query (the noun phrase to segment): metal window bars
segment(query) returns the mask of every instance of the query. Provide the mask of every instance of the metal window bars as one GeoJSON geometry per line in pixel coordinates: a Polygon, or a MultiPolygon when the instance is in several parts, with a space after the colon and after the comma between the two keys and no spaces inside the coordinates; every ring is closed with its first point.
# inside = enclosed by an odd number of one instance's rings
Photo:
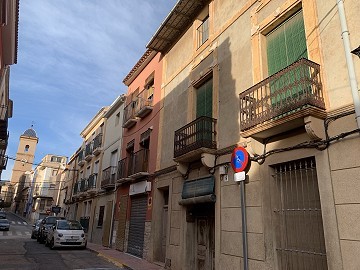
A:
{"type": "Polygon", "coordinates": [[[316,270],[327,269],[327,262],[321,208],[316,169],[315,158],[311,158],[303,159],[281,164],[274,166],[274,173],[271,184],[271,200],[274,216],[275,244],[277,269],[289,269],[293,270],[312,269],[316,270]]]}

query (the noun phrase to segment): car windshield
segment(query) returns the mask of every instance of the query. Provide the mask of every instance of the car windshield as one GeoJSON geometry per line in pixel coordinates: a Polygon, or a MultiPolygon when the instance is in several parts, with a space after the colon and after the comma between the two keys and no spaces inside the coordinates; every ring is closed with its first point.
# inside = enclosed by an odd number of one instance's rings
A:
{"type": "Polygon", "coordinates": [[[62,221],[58,221],[58,223],[57,228],[61,230],[81,230],[83,229],[80,223],[76,221],[72,221],[60,220],[62,221]]]}
{"type": "Polygon", "coordinates": [[[55,224],[57,219],[59,218],[56,217],[50,217],[46,219],[46,224],[55,224]]]}

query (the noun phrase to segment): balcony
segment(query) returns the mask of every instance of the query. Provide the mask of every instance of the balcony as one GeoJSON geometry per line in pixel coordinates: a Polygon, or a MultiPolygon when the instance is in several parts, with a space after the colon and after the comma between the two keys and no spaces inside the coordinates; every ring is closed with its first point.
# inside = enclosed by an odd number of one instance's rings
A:
{"type": "Polygon", "coordinates": [[[94,173],[90,175],[87,180],[87,186],[86,191],[91,194],[97,193],[96,192],[96,187],[97,177],[97,173],[94,173]]]}
{"type": "Polygon", "coordinates": [[[8,106],[4,105],[1,105],[0,108],[0,140],[7,140],[8,136],[8,106]]]}
{"type": "Polygon", "coordinates": [[[90,161],[93,157],[93,142],[89,142],[91,143],[86,144],[85,151],[85,159],[86,161],[90,161]]]}
{"type": "Polygon", "coordinates": [[[102,176],[101,187],[103,189],[110,189],[115,187],[115,183],[116,179],[117,179],[116,174],[117,169],[116,166],[111,166],[103,170],[102,176]]]}
{"type": "Polygon", "coordinates": [[[123,128],[130,128],[136,124],[137,120],[137,119],[135,115],[135,110],[137,102],[135,101],[133,101],[127,105],[124,109],[124,115],[123,124],[123,128]]]}
{"type": "Polygon", "coordinates": [[[0,149],[0,173],[1,171],[1,170],[5,170],[7,165],[8,158],[9,157],[5,156],[5,153],[6,149],[0,149]]]}
{"type": "Polygon", "coordinates": [[[134,179],[140,178],[149,175],[148,169],[149,159],[149,150],[147,149],[142,149],[132,154],[133,155],[129,157],[128,162],[128,177],[134,179]]]}
{"type": "Polygon", "coordinates": [[[97,156],[98,155],[101,153],[102,149],[102,133],[100,133],[94,138],[93,143],[93,155],[97,156]]]}
{"type": "Polygon", "coordinates": [[[87,179],[84,178],[80,180],[80,190],[78,191],[82,192],[85,192],[87,187],[87,179]]]}
{"type": "Polygon", "coordinates": [[[117,173],[117,181],[120,183],[124,183],[132,179],[128,178],[128,158],[124,158],[118,162],[117,173]]]}
{"type": "Polygon", "coordinates": [[[174,142],[174,160],[177,162],[189,162],[200,158],[202,153],[207,153],[214,154],[217,148],[216,135],[216,119],[204,116],[202,116],[181,128],[175,131],[174,142]]]}
{"type": "Polygon", "coordinates": [[[326,117],[325,106],[320,75],[320,66],[312,61],[305,59],[301,59],[248,89],[239,95],[240,101],[240,123],[241,135],[244,137],[253,137],[261,140],[299,127],[304,125],[304,117],[313,116],[320,119],[326,117]]]}
{"type": "Polygon", "coordinates": [[[85,153],[84,154],[84,149],[83,149],[79,152],[78,157],[78,165],[82,167],[85,163],[84,155],[85,153]]]}
{"type": "Polygon", "coordinates": [[[73,195],[73,196],[77,196],[80,191],[80,187],[79,182],[76,182],[74,186],[73,195]]]}
{"type": "Polygon", "coordinates": [[[144,89],[138,96],[136,111],[135,116],[141,118],[143,118],[149,114],[153,109],[153,88],[149,88],[151,89],[144,89]]]}

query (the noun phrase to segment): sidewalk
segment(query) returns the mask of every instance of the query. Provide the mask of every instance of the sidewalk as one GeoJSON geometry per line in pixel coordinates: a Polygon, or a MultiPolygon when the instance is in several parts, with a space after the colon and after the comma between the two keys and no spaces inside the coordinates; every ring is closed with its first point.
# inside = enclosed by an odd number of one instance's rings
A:
{"type": "Polygon", "coordinates": [[[87,244],[87,248],[97,253],[98,253],[98,255],[103,257],[108,260],[120,267],[124,267],[129,269],[130,270],[163,270],[164,268],[155,264],[150,263],[145,260],[117,250],[105,247],[92,243],[88,242],[87,244]]]}

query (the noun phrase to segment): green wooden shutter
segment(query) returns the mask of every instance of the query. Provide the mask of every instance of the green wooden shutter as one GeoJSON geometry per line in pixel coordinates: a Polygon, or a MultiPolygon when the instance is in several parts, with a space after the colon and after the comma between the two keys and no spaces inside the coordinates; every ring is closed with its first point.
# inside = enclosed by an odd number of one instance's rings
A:
{"type": "Polygon", "coordinates": [[[307,58],[307,51],[306,40],[303,17],[302,11],[300,11],[290,18],[266,36],[267,40],[267,47],[268,69],[269,76],[270,76],[301,58],[307,58]]]}
{"type": "MultiPolygon", "coordinates": [[[[267,47],[268,69],[269,76],[272,75],[302,58],[307,58],[307,51],[305,31],[302,11],[299,11],[267,35],[267,47]]],[[[303,72],[305,72],[301,66],[297,70],[293,70],[292,72],[285,75],[270,83],[270,91],[274,94],[271,99],[271,105],[281,108],[280,107],[286,106],[287,100],[303,94],[306,89],[303,89],[302,86],[297,83],[303,72]],[[282,91],[282,93],[277,92],[286,85],[291,86],[286,92],[282,91]]]]}
{"type": "Polygon", "coordinates": [[[212,117],[212,87],[213,89],[212,79],[210,79],[202,85],[196,90],[196,117],[205,116],[212,117]]]}

